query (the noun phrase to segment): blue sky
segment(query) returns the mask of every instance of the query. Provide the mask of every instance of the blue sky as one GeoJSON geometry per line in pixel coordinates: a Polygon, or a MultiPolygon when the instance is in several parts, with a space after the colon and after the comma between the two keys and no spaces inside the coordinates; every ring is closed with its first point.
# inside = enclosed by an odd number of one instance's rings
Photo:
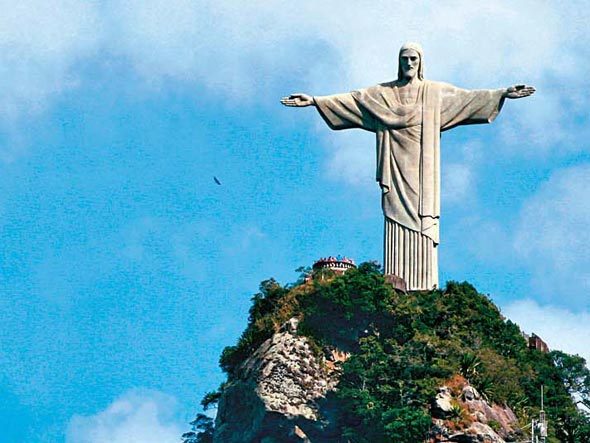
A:
{"type": "Polygon", "coordinates": [[[443,3],[376,1],[364,7],[355,2],[205,2],[184,0],[104,1],[0,1],[0,310],[0,422],[7,442],[175,442],[196,412],[201,397],[224,379],[216,364],[222,347],[233,344],[246,323],[249,300],[261,281],[272,276],[285,284],[298,278],[295,269],[321,256],[343,254],[361,261],[381,259],[382,225],[378,188],[374,180],[374,141],[369,133],[329,131],[313,109],[289,109],[279,106],[279,97],[298,90],[318,95],[347,91],[394,78],[398,46],[410,39],[423,43],[426,77],[468,88],[497,88],[525,81],[539,90],[531,99],[509,102],[493,125],[458,128],[442,135],[443,200],[440,256],[441,280],[468,280],[493,298],[508,317],[545,338],[551,346],[590,358],[589,270],[590,164],[588,105],[589,38],[585,29],[590,10],[585,2],[570,2],[568,9],[548,2],[489,2],[483,7],[461,0],[443,3]]]}

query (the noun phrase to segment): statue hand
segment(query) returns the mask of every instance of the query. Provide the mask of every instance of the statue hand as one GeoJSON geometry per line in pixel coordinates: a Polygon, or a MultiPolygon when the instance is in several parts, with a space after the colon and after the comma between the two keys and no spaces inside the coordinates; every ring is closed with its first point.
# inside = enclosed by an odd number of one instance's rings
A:
{"type": "Polygon", "coordinates": [[[281,99],[281,103],[286,106],[293,107],[303,107],[310,106],[315,104],[313,97],[309,95],[301,93],[296,93],[281,99]]]}
{"type": "Polygon", "coordinates": [[[535,93],[535,88],[531,86],[521,85],[516,85],[514,86],[508,87],[504,93],[505,98],[513,99],[517,99],[530,96],[535,93]]]}

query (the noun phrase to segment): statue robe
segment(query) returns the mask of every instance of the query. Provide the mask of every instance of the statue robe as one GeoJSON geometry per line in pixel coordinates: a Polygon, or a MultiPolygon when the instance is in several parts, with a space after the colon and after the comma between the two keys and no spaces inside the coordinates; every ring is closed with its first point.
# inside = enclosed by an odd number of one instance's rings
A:
{"type": "Polygon", "coordinates": [[[376,179],[382,190],[382,207],[385,218],[384,261],[385,274],[394,274],[404,279],[409,289],[431,289],[438,286],[437,246],[439,242],[440,194],[440,132],[461,125],[493,122],[502,107],[504,89],[494,90],[464,90],[445,83],[426,81],[419,82],[417,98],[413,101],[400,97],[398,82],[394,81],[349,93],[314,98],[319,112],[328,125],[335,130],[359,128],[376,133],[377,151],[376,179]]]}

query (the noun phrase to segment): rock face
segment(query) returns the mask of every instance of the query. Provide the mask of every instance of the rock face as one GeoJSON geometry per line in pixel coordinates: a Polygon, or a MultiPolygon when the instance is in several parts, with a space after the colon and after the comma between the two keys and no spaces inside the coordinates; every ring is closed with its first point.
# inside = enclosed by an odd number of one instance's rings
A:
{"type": "Polygon", "coordinates": [[[326,396],[337,386],[339,371],[334,359],[319,357],[313,353],[308,338],[297,335],[297,319],[292,319],[282,327],[280,331],[261,345],[257,351],[240,366],[237,376],[225,389],[219,403],[214,443],[277,442],[308,442],[322,434],[321,441],[330,441],[329,435],[335,431],[330,429],[330,403],[326,396]]]}
{"type": "Polygon", "coordinates": [[[494,404],[490,405],[475,388],[471,386],[463,377],[457,376],[451,380],[450,386],[442,386],[433,402],[432,411],[434,425],[432,433],[432,441],[447,441],[471,443],[479,442],[502,443],[516,440],[519,435],[517,431],[517,418],[511,409],[494,404]]]}
{"type": "MultiPolygon", "coordinates": [[[[230,382],[224,389],[219,402],[215,426],[214,443],[338,443],[343,441],[340,437],[336,418],[339,406],[332,395],[338,384],[340,372],[340,363],[348,359],[348,354],[332,350],[320,356],[313,352],[311,342],[305,337],[297,334],[297,319],[291,319],[278,332],[260,346],[240,367],[230,382]]],[[[480,442],[501,443],[516,440],[515,425],[517,418],[510,409],[490,404],[461,376],[456,376],[446,385],[441,387],[431,406],[433,421],[430,442],[448,441],[470,443],[480,442]]]]}

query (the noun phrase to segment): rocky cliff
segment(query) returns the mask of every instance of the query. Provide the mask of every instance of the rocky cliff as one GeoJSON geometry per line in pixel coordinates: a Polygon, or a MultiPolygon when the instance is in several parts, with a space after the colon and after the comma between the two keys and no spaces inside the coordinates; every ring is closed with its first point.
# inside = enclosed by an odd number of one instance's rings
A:
{"type": "Polygon", "coordinates": [[[228,443],[259,442],[300,442],[309,441],[309,435],[315,436],[316,441],[326,441],[330,433],[330,422],[326,418],[329,414],[326,407],[326,399],[338,384],[339,372],[334,363],[315,355],[308,338],[297,334],[298,319],[293,318],[285,324],[281,330],[263,343],[240,367],[233,381],[226,386],[219,402],[214,441],[228,443]]]}
{"type": "MultiPolygon", "coordinates": [[[[342,365],[349,355],[329,348],[320,356],[313,352],[309,339],[297,333],[298,319],[292,318],[275,334],[261,345],[240,367],[235,378],[225,389],[220,399],[215,427],[214,443],[234,443],[255,442],[268,443],[313,442],[317,443],[345,442],[339,432],[338,420],[341,414],[331,394],[337,391],[342,365]]],[[[432,426],[428,437],[430,441],[475,443],[480,442],[501,443],[516,440],[517,416],[507,407],[488,403],[462,376],[456,376],[440,388],[432,403],[432,426]]]]}
{"type": "Polygon", "coordinates": [[[488,402],[482,397],[480,393],[461,376],[455,376],[444,385],[440,387],[432,405],[433,426],[430,433],[431,441],[468,442],[479,442],[502,443],[506,441],[515,441],[523,435],[518,428],[518,419],[514,412],[508,407],[488,402]]]}

